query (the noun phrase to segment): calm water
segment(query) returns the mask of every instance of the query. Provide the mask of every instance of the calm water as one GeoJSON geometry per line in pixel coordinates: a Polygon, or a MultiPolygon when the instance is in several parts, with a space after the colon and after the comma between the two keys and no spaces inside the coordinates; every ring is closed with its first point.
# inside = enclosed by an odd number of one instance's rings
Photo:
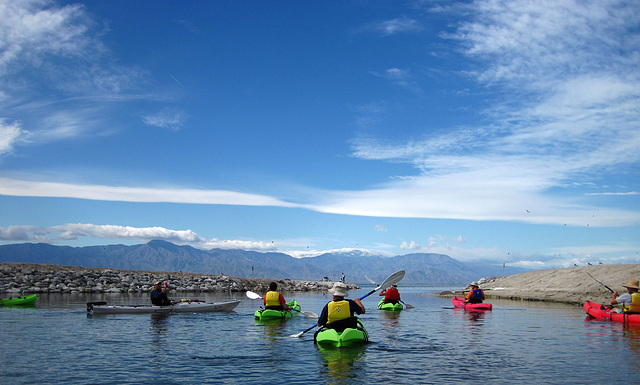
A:
{"type": "MultiPolygon", "coordinates": [[[[86,316],[86,301],[106,300],[118,304],[146,303],[147,296],[103,295],[64,295],[40,296],[35,309],[0,308],[1,339],[0,344],[0,377],[3,384],[65,383],[82,384],[133,384],[314,383],[342,384],[513,383],[638,383],[640,379],[640,328],[588,320],[581,307],[492,300],[494,311],[474,314],[453,308],[449,299],[417,294],[439,291],[443,288],[401,288],[402,299],[416,307],[394,315],[377,310],[377,293],[362,301],[369,311],[362,318],[370,334],[371,343],[362,348],[324,352],[315,348],[312,331],[299,338],[290,337],[314,324],[315,320],[299,316],[287,322],[264,325],[254,321],[253,314],[260,302],[249,300],[240,293],[228,295],[210,294],[196,297],[210,302],[237,298],[243,300],[233,313],[151,315],[86,316]]],[[[318,313],[329,298],[321,293],[284,293],[287,300],[298,299],[304,310],[318,313]]],[[[350,292],[352,298],[366,294],[371,288],[350,292]]]]}

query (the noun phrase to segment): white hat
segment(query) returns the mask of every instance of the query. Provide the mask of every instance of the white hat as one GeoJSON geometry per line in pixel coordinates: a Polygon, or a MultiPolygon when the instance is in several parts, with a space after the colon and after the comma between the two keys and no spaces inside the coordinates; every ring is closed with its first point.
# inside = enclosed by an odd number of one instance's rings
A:
{"type": "Polygon", "coordinates": [[[335,296],[345,297],[348,295],[347,288],[346,284],[339,282],[333,284],[335,285],[330,289],[329,288],[328,292],[335,296]]]}

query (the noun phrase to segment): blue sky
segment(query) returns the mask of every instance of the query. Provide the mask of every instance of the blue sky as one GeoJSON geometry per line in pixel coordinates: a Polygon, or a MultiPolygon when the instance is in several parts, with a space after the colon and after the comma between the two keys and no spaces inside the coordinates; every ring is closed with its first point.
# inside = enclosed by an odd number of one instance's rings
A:
{"type": "Polygon", "coordinates": [[[46,242],[58,245],[135,244],[160,239],[206,249],[214,247],[283,252],[302,258],[328,251],[355,249],[389,256],[418,252],[444,253],[461,261],[478,261],[531,268],[559,267],[590,263],[640,263],[640,3],[633,1],[325,1],[321,2],[141,1],[0,1],[0,243],[46,242]]]}

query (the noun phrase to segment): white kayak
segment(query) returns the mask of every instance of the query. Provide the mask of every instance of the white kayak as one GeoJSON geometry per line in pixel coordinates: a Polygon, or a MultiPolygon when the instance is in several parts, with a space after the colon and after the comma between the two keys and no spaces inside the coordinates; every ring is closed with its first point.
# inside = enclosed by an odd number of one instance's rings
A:
{"type": "Polygon", "coordinates": [[[107,302],[91,302],[87,303],[87,312],[89,315],[102,314],[138,314],[161,313],[183,313],[206,312],[231,312],[241,301],[239,300],[230,300],[232,301],[209,303],[202,301],[190,301],[176,302],[175,304],[167,306],[145,305],[108,305],[107,302]]]}

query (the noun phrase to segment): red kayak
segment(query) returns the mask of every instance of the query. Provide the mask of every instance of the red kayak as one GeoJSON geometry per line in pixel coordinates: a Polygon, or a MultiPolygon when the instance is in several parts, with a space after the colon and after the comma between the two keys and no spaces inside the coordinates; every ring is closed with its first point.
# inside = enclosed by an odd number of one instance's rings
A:
{"type": "Polygon", "coordinates": [[[614,322],[618,322],[628,324],[640,324],[640,313],[629,314],[623,313],[610,313],[610,307],[587,301],[583,306],[587,314],[591,316],[600,320],[605,320],[614,322]]]}
{"type": "Polygon", "coordinates": [[[455,307],[458,307],[463,308],[466,310],[481,311],[488,310],[492,310],[492,304],[488,303],[474,303],[476,304],[468,303],[464,304],[464,299],[456,296],[452,298],[452,302],[455,307]]]}

